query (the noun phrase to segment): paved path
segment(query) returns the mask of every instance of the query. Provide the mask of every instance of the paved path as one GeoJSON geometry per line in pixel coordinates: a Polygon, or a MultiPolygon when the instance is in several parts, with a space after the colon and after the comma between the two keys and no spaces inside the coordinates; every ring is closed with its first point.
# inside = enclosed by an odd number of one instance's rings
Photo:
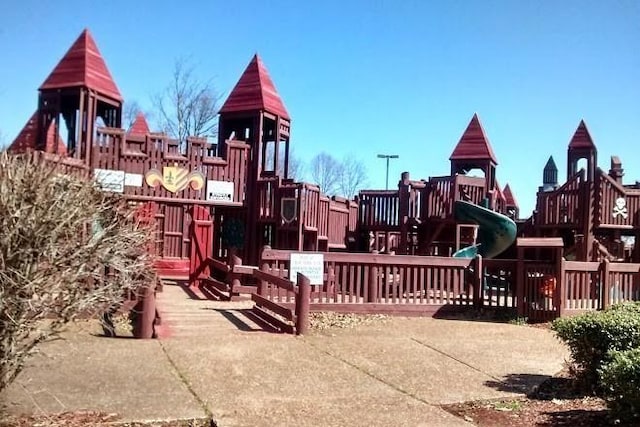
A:
{"type": "Polygon", "coordinates": [[[250,317],[248,302],[231,303],[189,299],[179,287],[167,286],[159,298],[159,307],[164,314],[160,340],[105,339],[85,333],[73,333],[67,341],[47,344],[44,355],[37,356],[4,397],[11,412],[90,409],[121,413],[126,419],[157,419],[198,417],[211,414],[220,426],[363,426],[378,425],[429,426],[468,425],[439,408],[442,403],[511,396],[528,390],[561,369],[567,352],[549,332],[541,329],[504,324],[416,318],[396,318],[351,329],[319,331],[302,338],[266,332],[250,317]]]}

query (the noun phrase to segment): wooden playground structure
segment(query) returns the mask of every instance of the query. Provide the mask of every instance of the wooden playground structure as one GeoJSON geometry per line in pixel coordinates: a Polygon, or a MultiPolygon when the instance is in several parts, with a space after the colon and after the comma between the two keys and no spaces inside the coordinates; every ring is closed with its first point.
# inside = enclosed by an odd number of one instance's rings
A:
{"type": "Polygon", "coordinates": [[[545,320],[583,310],[601,309],[618,301],[639,299],[640,255],[634,243],[640,231],[640,184],[623,185],[621,161],[613,156],[609,172],[597,168],[597,149],[583,121],[567,147],[568,181],[559,185],[553,158],[546,164],[534,214],[523,220],[510,186],[501,187],[496,179],[497,158],[477,115],[473,117],[450,156],[451,175],[412,181],[409,172],[403,173],[395,190],[364,190],[353,200],[327,196],[317,185],[292,180],[289,176],[290,131],[291,119],[261,58],[254,55],[220,110],[217,142],[193,136],[182,142],[150,129],[143,115],[127,130],[122,129],[123,99],[89,31],[85,29],[39,88],[38,108],[8,150],[46,152],[89,171],[104,190],[121,194],[156,223],[157,272],[161,277],[188,278],[191,286],[204,288],[217,298],[234,298],[251,293],[259,314],[286,331],[304,331],[308,310],[328,310],[433,315],[474,308],[508,309],[532,320],[545,320]],[[465,201],[515,221],[519,238],[497,257],[452,258],[461,249],[478,244],[483,225],[459,219],[455,210],[465,201]],[[294,274],[292,256],[318,254],[321,271],[315,281],[294,274]],[[577,170],[580,159],[586,159],[586,169],[577,170]],[[473,169],[483,172],[481,177],[468,175],[473,169]],[[60,136],[62,126],[66,126],[66,142],[60,136]]]}

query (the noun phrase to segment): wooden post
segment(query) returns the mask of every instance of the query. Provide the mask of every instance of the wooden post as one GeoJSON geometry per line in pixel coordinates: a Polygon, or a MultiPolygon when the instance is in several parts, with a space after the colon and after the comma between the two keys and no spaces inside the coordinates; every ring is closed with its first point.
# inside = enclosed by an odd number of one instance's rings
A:
{"type": "MultiPolygon", "coordinates": [[[[263,296],[267,295],[266,294],[267,283],[266,281],[261,279],[258,283],[258,295],[263,296]]],[[[264,262],[261,267],[261,271],[267,273],[268,273],[270,269],[268,263],[264,262]]]]}
{"type": "Polygon", "coordinates": [[[565,261],[562,255],[563,248],[558,248],[556,251],[556,287],[554,295],[554,303],[556,311],[558,317],[562,317],[564,313],[565,307],[565,294],[563,285],[565,272],[565,261]]]}
{"type": "Polygon", "coordinates": [[[242,266],[242,259],[236,255],[235,251],[230,251],[229,258],[229,264],[230,270],[228,274],[229,294],[229,299],[231,300],[233,299],[234,289],[241,285],[240,274],[234,272],[234,266],[242,266]]]}
{"type": "Polygon", "coordinates": [[[518,248],[517,272],[516,287],[516,298],[517,312],[519,317],[523,317],[525,313],[524,298],[524,289],[526,278],[525,279],[524,256],[524,248],[518,248]]]}
{"type": "MultiPolygon", "coordinates": [[[[378,268],[376,264],[371,264],[369,271],[369,280],[368,287],[369,285],[368,294],[368,298],[367,303],[374,303],[378,302],[378,284],[379,280],[378,273],[378,268]]],[[[375,249],[371,254],[376,254],[379,252],[375,249]]]]}
{"type": "Polygon", "coordinates": [[[473,304],[474,308],[481,308],[483,305],[483,285],[484,287],[483,278],[484,276],[483,271],[483,267],[482,256],[478,254],[475,259],[474,265],[473,284],[473,304]]]}
{"type": "Polygon", "coordinates": [[[296,315],[296,335],[303,335],[307,333],[309,328],[310,293],[311,291],[311,287],[309,279],[304,275],[300,273],[297,273],[297,283],[298,287],[296,295],[296,303],[295,307],[296,315]]]}
{"type": "Polygon", "coordinates": [[[600,279],[602,300],[601,303],[601,308],[604,309],[608,308],[611,304],[611,297],[610,293],[611,289],[610,276],[610,261],[606,258],[601,265],[600,269],[601,275],[600,279]]]}
{"type": "Polygon", "coordinates": [[[149,286],[144,286],[139,295],[141,296],[141,301],[136,305],[138,310],[139,310],[133,330],[134,338],[149,339],[154,337],[154,325],[156,309],[155,306],[155,286],[151,285],[149,286]]]}
{"type": "Polygon", "coordinates": [[[410,177],[409,172],[402,172],[401,179],[398,185],[398,222],[400,229],[400,239],[397,254],[407,254],[408,236],[408,227],[409,203],[409,192],[411,191],[410,184],[410,177]]]}

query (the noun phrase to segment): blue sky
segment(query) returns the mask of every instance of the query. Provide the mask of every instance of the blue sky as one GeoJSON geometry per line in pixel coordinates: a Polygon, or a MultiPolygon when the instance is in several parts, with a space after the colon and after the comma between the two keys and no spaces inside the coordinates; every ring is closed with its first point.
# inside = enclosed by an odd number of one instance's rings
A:
{"type": "Polygon", "coordinates": [[[261,55],[292,118],[292,145],[297,155],[307,161],[322,149],[338,157],[353,153],[367,165],[371,188],[385,188],[385,163],[375,156],[382,152],[401,156],[390,164],[390,181],[393,186],[403,170],[416,179],[449,174],[449,156],[473,114],[477,111],[499,161],[497,176],[501,184],[510,183],[525,215],[532,211],[545,162],[553,154],[563,179],[566,173],[566,146],[581,118],[585,120],[599,150],[599,165],[608,170],[610,155],[621,156],[628,183],[640,178],[640,156],[636,155],[640,137],[640,1],[615,1],[379,1],[225,1],[180,2],[170,1],[56,2],[25,0],[4,3],[0,17],[0,130],[9,143],[36,108],[37,89],[85,26],[90,29],[124,97],[151,109],[150,97],[168,83],[175,58],[192,57],[199,77],[212,80],[221,93],[228,94],[255,52],[261,55]]]}

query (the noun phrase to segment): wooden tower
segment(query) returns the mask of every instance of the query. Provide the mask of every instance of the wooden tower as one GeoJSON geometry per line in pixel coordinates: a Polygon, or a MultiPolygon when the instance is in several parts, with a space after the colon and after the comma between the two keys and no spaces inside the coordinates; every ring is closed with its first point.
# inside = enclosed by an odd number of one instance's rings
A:
{"type": "Polygon", "coordinates": [[[578,173],[578,162],[582,159],[586,159],[587,163],[586,168],[586,180],[581,184],[580,193],[580,200],[581,230],[577,230],[577,237],[581,247],[578,253],[578,259],[586,260],[590,260],[595,256],[594,252],[595,230],[596,215],[595,210],[596,205],[595,198],[596,192],[595,183],[597,164],[597,149],[583,119],[581,120],[572,138],[569,143],[567,151],[567,181],[578,173]]]}
{"type": "Polygon", "coordinates": [[[587,181],[592,182],[595,177],[595,173],[597,166],[597,150],[585,123],[582,119],[572,138],[568,146],[567,155],[567,181],[578,172],[578,162],[582,159],[586,159],[587,165],[586,175],[587,181]]]}
{"type": "Polygon", "coordinates": [[[558,186],[558,169],[552,156],[550,156],[543,170],[543,184],[539,191],[550,191],[555,190],[558,186]]]}
{"type": "Polygon", "coordinates": [[[224,141],[231,139],[244,141],[251,146],[251,156],[247,177],[245,228],[245,243],[244,254],[246,260],[257,260],[261,246],[265,243],[264,238],[265,233],[272,236],[274,224],[258,224],[260,199],[274,197],[273,190],[275,186],[274,180],[288,178],[290,117],[261,58],[256,54],[252,59],[220,110],[219,129],[219,150],[223,157],[226,148],[224,141]]]}
{"type": "Polygon", "coordinates": [[[508,216],[515,220],[519,219],[519,207],[517,202],[509,185],[510,184],[506,184],[503,191],[504,196],[506,200],[506,206],[505,204],[506,212],[507,216],[508,216]]]}
{"type": "MultiPolygon", "coordinates": [[[[122,98],[90,32],[85,29],[39,88],[39,98],[37,116],[37,126],[36,149],[45,150],[48,130],[53,126],[55,134],[60,134],[61,117],[63,119],[67,129],[66,147],[68,156],[84,160],[89,165],[91,157],[91,147],[97,119],[101,118],[104,126],[120,127],[122,116],[122,98]]],[[[55,152],[59,151],[56,145],[55,152]]]]}
{"type": "Polygon", "coordinates": [[[468,173],[472,169],[479,169],[483,171],[485,175],[486,185],[485,190],[488,198],[491,198],[492,193],[495,188],[495,175],[497,163],[496,157],[480,122],[477,114],[474,114],[469,124],[455,148],[450,157],[451,165],[451,175],[468,173]]]}

